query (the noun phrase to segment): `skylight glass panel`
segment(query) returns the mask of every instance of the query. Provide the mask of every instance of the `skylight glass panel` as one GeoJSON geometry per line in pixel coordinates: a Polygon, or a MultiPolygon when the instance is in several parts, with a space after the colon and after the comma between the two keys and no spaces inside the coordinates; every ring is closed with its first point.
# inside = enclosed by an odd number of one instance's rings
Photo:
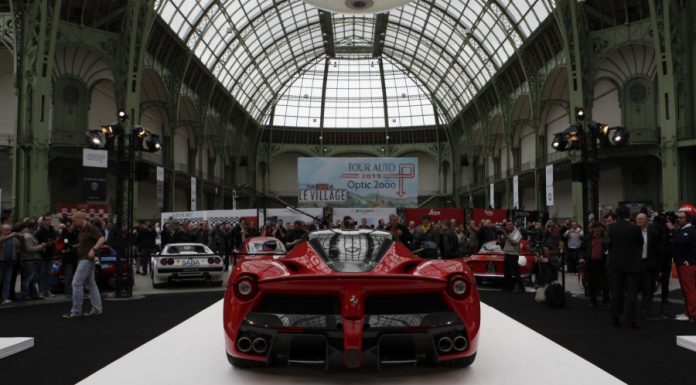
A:
{"type": "MultiPolygon", "coordinates": [[[[257,120],[267,119],[274,97],[288,89],[308,71],[307,63],[321,63],[325,54],[318,10],[300,0],[162,0],[157,11],[162,18],[241,105],[257,120]]],[[[524,42],[552,12],[553,2],[546,0],[509,1],[505,0],[418,0],[390,12],[384,41],[385,63],[395,57],[406,75],[433,93],[443,108],[458,109],[469,103],[475,95],[515,53],[524,42]]],[[[336,46],[372,46],[376,16],[333,14],[333,29],[336,46]]],[[[336,106],[335,127],[348,120],[343,112],[365,107],[369,112],[356,126],[364,127],[376,124],[385,114],[353,100],[350,106],[336,106]]],[[[381,93],[381,84],[374,83],[378,91],[372,90],[358,79],[356,95],[348,91],[348,96],[373,99],[377,92],[381,93]]],[[[287,121],[316,123],[313,118],[288,116],[287,121]]],[[[415,115],[402,120],[401,126],[424,121],[415,115]]],[[[417,103],[409,106],[409,111],[422,112],[424,107],[417,103]]],[[[333,86],[345,91],[346,84],[337,80],[333,86]]],[[[358,70],[350,72],[369,73],[367,69],[358,66],[358,70]]],[[[401,116],[407,107],[401,106],[395,109],[401,116]]],[[[300,112],[315,111],[305,105],[300,112]]],[[[458,110],[445,112],[456,116],[458,110]]]]}

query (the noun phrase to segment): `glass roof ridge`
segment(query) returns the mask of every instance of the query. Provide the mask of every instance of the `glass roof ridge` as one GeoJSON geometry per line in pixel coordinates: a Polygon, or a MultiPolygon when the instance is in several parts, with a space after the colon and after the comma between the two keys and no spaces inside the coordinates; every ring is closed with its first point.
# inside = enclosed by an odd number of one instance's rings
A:
{"type": "MultiPolygon", "coordinates": [[[[552,13],[555,3],[548,0],[416,0],[387,13],[385,34],[376,42],[377,15],[332,14],[332,29],[337,58],[344,60],[370,60],[374,44],[382,44],[381,57],[397,65],[427,91],[447,120],[458,114],[517,52],[526,41],[552,13]]],[[[259,122],[265,121],[271,108],[311,68],[323,63],[326,53],[319,12],[324,12],[300,0],[162,0],[156,10],[161,18],[253,118],[259,122]]],[[[381,88],[370,92],[381,95],[381,88]]],[[[373,111],[370,116],[378,116],[379,112],[373,111]]]]}

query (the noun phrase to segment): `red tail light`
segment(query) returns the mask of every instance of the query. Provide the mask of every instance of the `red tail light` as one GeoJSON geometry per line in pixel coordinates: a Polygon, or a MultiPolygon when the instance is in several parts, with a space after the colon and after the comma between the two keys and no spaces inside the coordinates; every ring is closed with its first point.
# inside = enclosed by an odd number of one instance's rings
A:
{"type": "Polygon", "coordinates": [[[214,261],[215,259],[211,257],[209,258],[208,259],[208,264],[214,264],[214,261]]]}
{"type": "Polygon", "coordinates": [[[234,293],[237,298],[244,301],[250,300],[256,296],[258,292],[258,287],[256,281],[253,277],[249,276],[241,276],[235,281],[234,286],[234,293]]]}
{"type": "Polygon", "coordinates": [[[450,278],[447,290],[449,295],[454,298],[458,300],[462,300],[466,298],[470,294],[472,285],[466,277],[462,275],[455,275],[450,278]]]}

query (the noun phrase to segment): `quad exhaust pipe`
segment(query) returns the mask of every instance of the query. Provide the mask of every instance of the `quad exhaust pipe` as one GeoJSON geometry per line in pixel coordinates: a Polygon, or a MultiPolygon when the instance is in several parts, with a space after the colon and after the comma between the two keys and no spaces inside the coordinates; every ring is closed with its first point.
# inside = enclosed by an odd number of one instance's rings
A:
{"type": "Polygon", "coordinates": [[[253,340],[253,342],[252,347],[254,352],[258,354],[262,354],[265,353],[268,345],[265,339],[260,337],[253,340]]]}
{"type": "Polygon", "coordinates": [[[465,337],[460,335],[460,336],[455,337],[453,341],[453,349],[459,352],[465,351],[468,346],[468,343],[465,337]]]}
{"type": "Polygon", "coordinates": [[[242,352],[245,353],[249,352],[252,348],[252,342],[250,338],[246,337],[242,337],[238,339],[237,344],[237,349],[242,352]]]}
{"type": "Polygon", "coordinates": [[[446,353],[452,350],[453,346],[453,342],[451,338],[447,337],[443,337],[438,340],[438,348],[440,352],[446,353]]]}

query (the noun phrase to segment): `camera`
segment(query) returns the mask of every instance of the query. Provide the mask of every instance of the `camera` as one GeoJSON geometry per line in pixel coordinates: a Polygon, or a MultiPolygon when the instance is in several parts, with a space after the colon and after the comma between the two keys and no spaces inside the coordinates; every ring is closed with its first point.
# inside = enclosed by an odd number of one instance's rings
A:
{"type": "Polygon", "coordinates": [[[677,216],[675,212],[671,211],[666,211],[668,212],[663,212],[658,215],[654,218],[654,222],[664,225],[668,222],[675,223],[676,223],[677,219],[677,216]]]}

